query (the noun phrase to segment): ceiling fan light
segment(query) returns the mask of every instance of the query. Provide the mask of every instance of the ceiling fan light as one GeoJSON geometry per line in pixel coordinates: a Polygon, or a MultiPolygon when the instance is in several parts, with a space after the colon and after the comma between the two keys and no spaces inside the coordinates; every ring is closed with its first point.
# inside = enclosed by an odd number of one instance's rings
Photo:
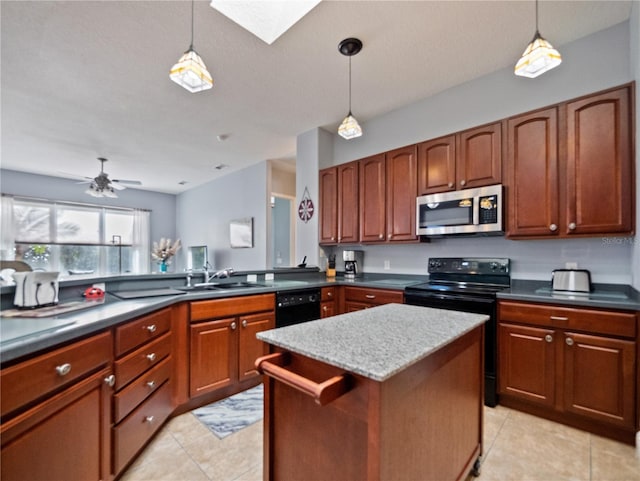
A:
{"type": "Polygon", "coordinates": [[[342,122],[338,130],[339,135],[347,140],[359,137],[361,136],[363,132],[361,127],[358,122],[353,116],[350,111],[349,113],[342,122]]]}
{"type": "Polygon", "coordinates": [[[104,189],[102,193],[104,197],[115,198],[119,198],[112,187],[106,187],[108,188],[104,189]]]}
{"type": "Polygon", "coordinates": [[[534,78],[558,66],[562,61],[560,53],[546,40],[536,31],[534,38],[525,50],[522,56],[517,63],[514,70],[515,75],[522,76],[530,78],[534,78]]]}
{"type": "Polygon", "coordinates": [[[191,48],[180,57],[178,62],[170,69],[170,79],[190,92],[194,93],[212,88],[213,84],[213,80],[204,63],[200,56],[191,48]]]}

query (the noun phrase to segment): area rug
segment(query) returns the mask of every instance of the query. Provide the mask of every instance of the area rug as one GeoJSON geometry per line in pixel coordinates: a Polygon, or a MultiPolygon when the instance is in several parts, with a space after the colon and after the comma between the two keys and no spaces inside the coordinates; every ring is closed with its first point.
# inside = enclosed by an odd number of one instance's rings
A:
{"type": "Polygon", "coordinates": [[[215,434],[218,438],[222,439],[262,419],[263,417],[263,386],[262,384],[248,390],[192,411],[196,418],[215,434]]]}

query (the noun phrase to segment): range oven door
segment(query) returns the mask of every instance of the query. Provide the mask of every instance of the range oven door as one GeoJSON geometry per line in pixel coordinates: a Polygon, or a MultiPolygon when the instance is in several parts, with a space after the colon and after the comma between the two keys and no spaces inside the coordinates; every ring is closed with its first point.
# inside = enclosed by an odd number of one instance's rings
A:
{"type": "Polygon", "coordinates": [[[489,315],[489,319],[485,325],[485,405],[495,407],[498,401],[497,390],[497,303],[495,297],[485,296],[476,296],[469,294],[461,294],[426,291],[412,292],[405,289],[405,304],[442,309],[489,315]]]}

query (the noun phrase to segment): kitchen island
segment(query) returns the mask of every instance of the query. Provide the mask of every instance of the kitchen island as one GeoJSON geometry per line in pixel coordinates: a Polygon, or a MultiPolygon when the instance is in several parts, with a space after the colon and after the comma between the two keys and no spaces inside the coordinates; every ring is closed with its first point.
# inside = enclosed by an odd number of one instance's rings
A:
{"type": "Polygon", "coordinates": [[[257,337],[271,345],[273,353],[256,361],[257,368],[265,374],[264,480],[294,479],[317,480],[460,480],[477,471],[482,450],[483,374],[483,334],[488,316],[397,304],[387,305],[260,333],[257,337]]]}

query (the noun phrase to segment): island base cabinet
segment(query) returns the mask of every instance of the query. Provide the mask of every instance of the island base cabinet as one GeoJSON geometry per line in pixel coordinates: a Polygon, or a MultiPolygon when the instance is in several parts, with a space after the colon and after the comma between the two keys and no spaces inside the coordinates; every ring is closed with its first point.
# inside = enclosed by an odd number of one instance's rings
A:
{"type": "Polygon", "coordinates": [[[383,382],[378,382],[293,353],[286,353],[289,362],[283,367],[295,377],[301,376],[313,384],[344,375],[348,391],[322,406],[305,393],[281,380],[265,374],[264,480],[276,481],[299,479],[312,480],[386,481],[415,479],[444,481],[465,479],[475,467],[482,450],[482,378],[483,328],[479,327],[383,382]]]}
{"type": "Polygon", "coordinates": [[[104,369],[57,395],[3,424],[0,433],[2,439],[1,464],[0,478],[4,481],[85,481],[110,479],[109,446],[110,417],[108,413],[112,388],[104,381],[111,373],[111,369],[104,369]]]}

